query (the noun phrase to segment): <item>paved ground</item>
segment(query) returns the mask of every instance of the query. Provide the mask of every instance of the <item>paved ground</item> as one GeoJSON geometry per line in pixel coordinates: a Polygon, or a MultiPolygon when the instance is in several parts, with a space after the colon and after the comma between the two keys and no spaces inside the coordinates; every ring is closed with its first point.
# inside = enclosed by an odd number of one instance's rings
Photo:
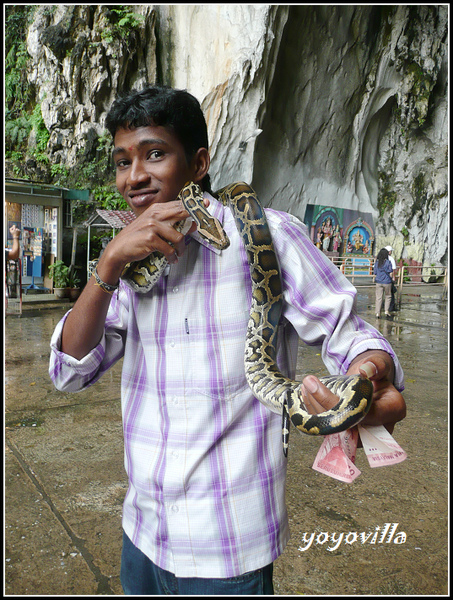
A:
{"type": "MultiPolygon", "coordinates": [[[[362,475],[349,485],[328,478],[310,469],[321,441],[291,432],[287,499],[291,521],[292,539],[275,566],[275,590],[277,594],[418,594],[439,595],[448,593],[447,554],[447,453],[448,449],[447,358],[447,310],[442,288],[424,285],[405,289],[402,308],[391,321],[373,319],[373,288],[359,288],[358,303],[360,313],[386,335],[398,353],[406,373],[407,419],[396,427],[394,437],[408,453],[408,460],[392,467],[371,470],[361,450],[356,460],[362,475]],[[398,523],[398,530],[406,533],[405,544],[342,544],[334,551],[327,550],[327,545],[314,544],[303,553],[303,534],[327,532],[338,537],[341,533],[374,531],[387,523],[398,523]]],[[[122,595],[119,575],[121,536],[121,506],[127,485],[123,465],[120,405],[120,364],[91,389],[74,395],[55,391],[47,375],[50,335],[68,304],[25,301],[22,317],[7,315],[5,336],[6,434],[5,465],[5,593],[9,595],[122,595]]],[[[305,372],[324,373],[317,350],[300,348],[300,360],[305,372]]]]}

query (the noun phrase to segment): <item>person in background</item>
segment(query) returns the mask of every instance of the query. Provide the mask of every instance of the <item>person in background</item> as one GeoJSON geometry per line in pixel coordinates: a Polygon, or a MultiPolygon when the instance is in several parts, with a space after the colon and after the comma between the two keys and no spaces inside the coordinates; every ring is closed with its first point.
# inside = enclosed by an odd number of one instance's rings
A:
{"type": "Polygon", "coordinates": [[[374,266],[374,271],[376,287],[376,318],[379,318],[383,299],[385,294],[385,304],[384,309],[386,318],[391,316],[389,310],[392,297],[391,293],[393,268],[389,258],[389,254],[388,249],[384,248],[379,251],[374,266]]]}
{"type": "Polygon", "coordinates": [[[397,267],[395,259],[392,255],[393,249],[390,245],[385,247],[389,254],[389,260],[391,263],[393,270],[391,276],[392,280],[391,289],[391,301],[389,309],[389,312],[394,312],[397,310],[396,299],[396,289],[395,280],[397,271],[397,267]]]}
{"type": "Polygon", "coordinates": [[[12,225],[9,230],[13,238],[13,244],[11,249],[5,249],[5,260],[14,260],[20,257],[20,247],[19,240],[21,231],[14,225],[12,225]]]}

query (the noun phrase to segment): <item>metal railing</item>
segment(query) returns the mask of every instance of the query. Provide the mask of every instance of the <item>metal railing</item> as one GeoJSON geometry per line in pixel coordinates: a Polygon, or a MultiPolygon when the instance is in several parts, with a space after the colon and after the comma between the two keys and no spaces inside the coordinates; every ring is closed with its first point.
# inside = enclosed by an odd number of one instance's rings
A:
{"type": "MultiPolygon", "coordinates": [[[[396,283],[400,294],[404,284],[405,285],[429,283],[431,285],[436,285],[443,286],[447,291],[448,285],[448,267],[443,266],[397,265],[396,283]]],[[[375,259],[374,257],[332,257],[330,259],[349,280],[354,284],[355,280],[371,279],[370,283],[374,284],[375,280],[373,270],[375,259]]]]}
{"type": "Polygon", "coordinates": [[[374,262],[373,257],[331,257],[330,259],[349,280],[350,278],[353,285],[356,279],[373,278],[373,284],[374,282],[373,270],[374,262]]]}
{"type": "Polygon", "coordinates": [[[401,286],[404,284],[412,284],[429,283],[433,285],[448,285],[448,268],[443,266],[432,266],[410,265],[403,265],[398,267],[397,277],[398,285],[401,286]]]}
{"type": "Polygon", "coordinates": [[[446,299],[448,292],[448,267],[432,266],[402,265],[397,272],[397,302],[400,306],[403,290],[403,286],[410,285],[419,285],[425,283],[431,285],[443,286],[442,297],[446,299]]]}

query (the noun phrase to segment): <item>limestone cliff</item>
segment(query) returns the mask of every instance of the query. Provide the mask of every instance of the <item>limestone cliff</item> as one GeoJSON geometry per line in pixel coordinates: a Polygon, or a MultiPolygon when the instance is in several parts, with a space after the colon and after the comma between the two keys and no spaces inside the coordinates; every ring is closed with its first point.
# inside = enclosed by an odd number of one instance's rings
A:
{"type": "MultiPolygon", "coordinates": [[[[203,5],[36,5],[26,31],[27,77],[48,134],[46,153],[51,167],[46,176],[71,169],[106,152],[108,143],[102,134],[107,110],[119,90],[148,83],[161,82],[187,89],[200,99],[207,118],[211,143],[213,184],[218,187],[240,178],[252,182],[264,204],[291,212],[303,219],[307,203],[352,208],[374,214],[378,248],[389,243],[394,246],[396,258],[412,258],[425,263],[446,263],[448,238],[447,132],[448,66],[448,5],[386,5],[336,6],[211,4],[203,5]]],[[[27,162],[31,177],[37,160],[27,162]]],[[[29,147],[35,142],[31,133],[29,147]]]]}

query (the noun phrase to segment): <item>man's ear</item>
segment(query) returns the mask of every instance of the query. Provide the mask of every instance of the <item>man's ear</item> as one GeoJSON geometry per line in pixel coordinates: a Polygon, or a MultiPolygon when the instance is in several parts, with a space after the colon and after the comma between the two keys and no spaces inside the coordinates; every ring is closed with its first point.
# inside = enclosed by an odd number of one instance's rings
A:
{"type": "Polygon", "coordinates": [[[193,158],[192,163],[193,170],[194,176],[193,181],[196,183],[200,182],[205,176],[208,173],[210,164],[210,156],[208,150],[205,148],[199,148],[193,158]]]}

